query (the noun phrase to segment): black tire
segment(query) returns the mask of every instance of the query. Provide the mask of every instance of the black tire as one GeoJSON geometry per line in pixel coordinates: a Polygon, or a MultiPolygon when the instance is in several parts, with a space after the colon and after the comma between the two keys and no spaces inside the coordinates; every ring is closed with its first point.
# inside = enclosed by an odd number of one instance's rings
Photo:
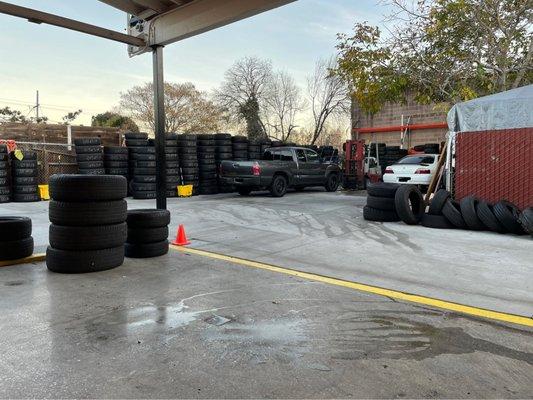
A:
{"type": "Polygon", "coordinates": [[[130,147],[128,148],[130,156],[132,154],[155,154],[155,148],[153,147],[143,146],[145,147],[139,146],[135,147],[130,147]]]}
{"type": "Polygon", "coordinates": [[[367,188],[367,193],[372,196],[379,197],[394,198],[397,190],[400,185],[392,183],[371,183],[367,188]]]}
{"type": "MultiPolygon", "coordinates": [[[[13,186],[13,193],[22,194],[38,194],[38,187],[35,185],[16,185],[18,186],[13,186]]],[[[1,194],[9,194],[7,193],[0,193],[1,194]]]]}
{"type": "Polygon", "coordinates": [[[120,224],[92,226],[64,226],[51,224],[49,228],[49,238],[50,246],[55,249],[76,251],[89,250],[95,250],[111,248],[122,246],[126,240],[127,234],[127,228],[126,223],[118,223],[120,224]]]}
{"type": "Polygon", "coordinates": [[[442,209],[450,196],[450,194],[447,190],[441,189],[436,192],[431,201],[429,208],[428,214],[433,215],[442,215],[442,209]]]}
{"type": "MultiPolygon", "coordinates": [[[[9,195],[11,194],[11,188],[7,186],[0,186],[0,196],[9,195]]],[[[16,187],[21,187],[19,186],[18,186],[16,187]]]]}
{"type": "Polygon", "coordinates": [[[133,167],[133,174],[134,176],[139,175],[156,175],[156,168],[139,168],[135,167],[134,169],[133,167]]]}
{"type": "Polygon", "coordinates": [[[423,196],[419,189],[413,185],[402,185],[397,190],[395,196],[395,208],[398,215],[403,222],[410,225],[415,225],[419,224],[421,219],[425,212],[425,204],[423,196]]]}
{"type": "Polygon", "coordinates": [[[421,219],[421,225],[425,227],[431,228],[442,229],[455,229],[455,226],[448,221],[443,215],[424,214],[421,219]]]}
{"type": "Polygon", "coordinates": [[[484,201],[479,201],[476,207],[476,212],[479,219],[483,224],[485,226],[491,231],[501,233],[505,233],[506,231],[505,227],[500,223],[494,214],[493,210],[493,206],[488,203],[484,201]]]}
{"type": "Polygon", "coordinates": [[[168,225],[163,227],[153,228],[128,228],[128,232],[126,242],[129,244],[140,244],[160,242],[168,239],[169,233],[168,225]]]}
{"type": "Polygon", "coordinates": [[[128,161],[106,161],[105,164],[105,168],[127,168],[128,166],[128,161]]]}
{"type": "Polygon", "coordinates": [[[148,134],[144,132],[127,132],[124,134],[124,138],[128,140],[132,139],[133,140],[142,140],[146,141],[148,138],[148,134]]]}
{"type": "Polygon", "coordinates": [[[103,161],[90,161],[86,162],[78,162],[78,168],[81,169],[99,169],[104,168],[104,164],[103,161]]]}
{"type": "Polygon", "coordinates": [[[175,154],[166,154],[165,157],[166,161],[177,161],[179,160],[179,156],[176,152],[175,154]]]}
{"type": "Polygon", "coordinates": [[[101,161],[104,159],[102,154],[100,153],[90,153],[88,154],[80,154],[76,155],[76,160],[78,164],[81,162],[88,162],[101,161]]]}
{"type": "Polygon", "coordinates": [[[87,138],[74,138],[73,142],[75,146],[97,146],[101,145],[101,139],[97,137],[91,137],[87,138]]]}
{"type": "Polygon", "coordinates": [[[132,182],[131,185],[131,189],[134,191],[155,191],[156,189],[156,183],[144,183],[132,182]]]}
{"type": "MultiPolygon", "coordinates": [[[[16,169],[35,169],[38,167],[37,160],[18,160],[14,159],[13,162],[12,167],[16,169]]],[[[7,162],[1,162],[6,164],[5,166],[0,165],[0,168],[5,169],[7,166],[7,162]]]]}
{"type": "Polygon", "coordinates": [[[283,197],[285,194],[287,190],[288,184],[286,177],[282,175],[278,174],[279,175],[274,175],[272,183],[269,189],[272,196],[275,197],[283,197]]]}
{"type": "Polygon", "coordinates": [[[129,147],[148,147],[148,141],[145,139],[126,139],[126,146],[129,147]]]}
{"type": "Polygon", "coordinates": [[[157,195],[155,191],[135,191],[137,192],[133,192],[132,197],[134,199],[141,200],[154,199],[158,196],[157,195]]]}
{"type": "Polygon", "coordinates": [[[8,173],[7,174],[7,169],[0,169],[0,177],[7,177],[8,173]]]}
{"type": "Polygon", "coordinates": [[[102,153],[102,147],[100,146],[76,146],[75,149],[77,155],[84,154],[89,154],[102,153]]]}
{"type": "Polygon", "coordinates": [[[155,154],[137,153],[133,153],[130,155],[130,159],[132,160],[139,161],[154,161],[156,160],[156,156],[155,154]]]}
{"type": "Polygon", "coordinates": [[[133,177],[133,182],[142,183],[155,183],[156,181],[156,176],[154,175],[137,175],[133,177]]]}
{"type": "Polygon", "coordinates": [[[395,203],[394,198],[378,197],[372,196],[368,196],[367,199],[367,206],[374,209],[389,211],[395,211],[395,203]]]}
{"type": "Polygon", "coordinates": [[[126,154],[104,154],[104,161],[107,165],[108,162],[126,162],[129,160],[129,156],[126,152],[126,154]]]}
{"type": "Polygon", "coordinates": [[[0,261],[13,260],[25,258],[30,256],[33,254],[34,246],[34,242],[32,236],[17,240],[4,241],[0,241],[0,261]]]}
{"type": "Polygon", "coordinates": [[[58,174],[51,177],[49,182],[50,196],[52,199],[62,201],[82,202],[97,201],[122,200],[127,196],[127,180],[123,176],[109,175],[98,176],[84,175],[80,175],[58,174]]]}
{"type": "Polygon", "coordinates": [[[66,226],[85,226],[106,225],[119,224],[125,222],[127,217],[127,202],[124,200],[93,202],[82,202],[78,203],[70,202],[64,202],[51,200],[49,204],[49,220],[54,224],[66,226]]]}
{"type": "Polygon", "coordinates": [[[17,193],[13,194],[13,202],[36,202],[41,200],[39,195],[37,194],[24,194],[17,193]]]}
{"type": "MultiPolygon", "coordinates": [[[[0,186],[7,186],[9,185],[9,181],[7,177],[0,177],[0,186]]],[[[31,177],[29,178],[36,179],[36,177],[35,177],[31,177]]]]}
{"type": "Polygon", "coordinates": [[[11,196],[9,195],[0,195],[0,203],[9,203],[11,200],[11,196]]]}
{"type": "Polygon", "coordinates": [[[126,177],[129,175],[129,171],[128,168],[107,168],[106,166],[105,171],[106,175],[120,175],[126,177]]]}
{"type": "Polygon", "coordinates": [[[326,181],[325,188],[327,192],[336,192],[338,189],[340,182],[339,175],[336,173],[331,173],[327,176],[326,181]]]}
{"type": "Polygon", "coordinates": [[[106,173],[104,168],[98,168],[96,169],[79,169],[79,174],[82,175],[90,175],[94,176],[105,175],[106,173]]]}
{"type": "Polygon", "coordinates": [[[247,160],[248,158],[248,152],[246,151],[234,151],[233,154],[233,158],[236,159],[242,159],[247,160]]]}
{"type": "Polygon", "coordinates": [[[445,216],[447,220],[457,228],[462,229],[467,229],[467,226],[465,222],[461,213],[460,206],[458,202],[450,198],[446,202],[442,210],[443,215],[445,216]]]}
{"type": "Polygon", "coordinates": [[[170,213],[168,210],[148,209],[140,209],[136,210],[129,210],[127,214],[127,220],[128,228],[156,228],[161,227],[168,226],[170,222],[170,213]]]}
{"type": "Polygon", "coordinates": [[[34,176],[30,176],[26,177],[13,177],[13,182],[12,182],[14,186],[21,185],[37,185],[38,183],[38,177],[34,176]]]}
{"type": "Polygon", "coordinates": [[[364,219],[369,221],[384,222],[395,222],[400,221],[398,214],[394,211],[381,210],[372,208],[367,206],[363,207],[363,215],[364,219]]]}
{"type": "Polygon", "coordinates": [[[103,148],[104,156],[106,155],[110,156],[117,155],[128,155],[128,149],[127,147],[115,146],[104,146],[103,148]]]}
{"type": "Polygon", "coordinates": [[[165,149],[165,153],[167,156],[171,154],[177,154],[178,152],[178,148],[176,147],[166,147],[165,149]]]}
{"type": "Polygon", "coordinates": [[[126,257],[131,258],[151,258],[161,256],[167,254],[169,249],[169,244],[168,240],[164,240],[164,241],[152,243],[140,244],[132,244],[126,243],[125,248],[125,253],[126,257]]]}
{"type": "Polygon", "coordinates": [[[124,246],[99,250],[79,251],[71,251],[55,249],[49,246],[46,252],[46,264],[48,269],[53,272],[62,273],[88,273],[108,270],[122,265],[124,261],[124,246]]]}
{"type": "Polygon", "coordinates": [[[519,219],[519,223],[521,224],[524,231],[532,236],[533,236],[533,208],[531,207],[524,209],[521,213],[519,219]]]}
{"type": "Polygon", "coordinates": [[[144,168],[156,168],[156,161],[130,161],[130,165],[131,167],[144,168]]]}
{"type": "Polygon", "coordinates": [[[493,206],[493,210],[494,214],[498,220],[509,232],[517,235],[521,235],[525,234],[523,229],[519,222],[520,213],[518,208],[512,203],[504,200],[497,203],[493,206]]]}
{"type": "Polygon", "coordinates": [[[461,213],[465,222],[469,229],[474,230],[484,230],[487,228],[478,217],[477,214],[476,208],[480,200],[473,196],[467,196],[460,201],[460,205],[461,213]]]}
{"type": "Polygon", "coordinates": [[[38,173],[37,169],[33,168],[34,169],[20,169],[14,168],[16,169],[12,169],[12,173],[14,177],[35,177],[39,174],[38,173]]]}
{"type": "Polygon", "coordinates": [[[6,216],[0,216],[0,242],[7,241],[14,241],[24,239],[30,237],[32,232],[32,223],[31,219],[26,217],[6,216]]]}

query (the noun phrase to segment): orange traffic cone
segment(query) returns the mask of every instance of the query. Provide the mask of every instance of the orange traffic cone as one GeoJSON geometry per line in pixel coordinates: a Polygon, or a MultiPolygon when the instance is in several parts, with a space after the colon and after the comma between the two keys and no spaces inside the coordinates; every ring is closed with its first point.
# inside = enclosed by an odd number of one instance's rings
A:
{"type": "Polygon", "coordinates": [[[180,224],[178,230],[176,238],[172,243],[173,245],[182,246],[190,244],[186,236],[185,230],[183,225],[180,224]]]}

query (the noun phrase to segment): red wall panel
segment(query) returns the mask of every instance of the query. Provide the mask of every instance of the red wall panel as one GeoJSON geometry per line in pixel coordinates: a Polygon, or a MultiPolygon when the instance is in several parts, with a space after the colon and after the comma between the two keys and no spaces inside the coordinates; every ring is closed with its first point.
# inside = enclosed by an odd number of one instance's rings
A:
{"type": "Polygon", "coordinates": [[[455,193],[458,200],[469,195],[475,195],[485,200],[493,203],[503,199],[513,202],[522,209],[529,206],[533,206],[533,128],[517,129],[459,133],[456,138],[455,179],[455,193]]]}

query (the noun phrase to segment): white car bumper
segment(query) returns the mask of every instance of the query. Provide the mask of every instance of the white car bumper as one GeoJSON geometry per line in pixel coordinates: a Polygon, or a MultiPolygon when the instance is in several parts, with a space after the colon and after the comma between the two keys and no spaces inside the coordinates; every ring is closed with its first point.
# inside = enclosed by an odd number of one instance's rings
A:
{"type": "Polygon", "coordinates": [[[432,178],[432,174],[384,174],[383,177],[383,181],[387,183],[407,184],[418,185],[429,185],[432,178]]]}

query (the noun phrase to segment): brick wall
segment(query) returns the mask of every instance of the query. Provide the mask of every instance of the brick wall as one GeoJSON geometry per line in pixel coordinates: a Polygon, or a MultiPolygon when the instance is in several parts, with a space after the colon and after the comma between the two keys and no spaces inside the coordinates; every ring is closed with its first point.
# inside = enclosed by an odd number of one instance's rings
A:
{"type": "MultiPolygon", "coordinates": [[[[63,125],[47,124],[4,123],[0,125],[0,139],[10,139],[18,141],[29,142],[64,143],[67,143],[67,126],[63,125]]],[[[103,144],[108,146],[119,145],[120,141],[120,129],[116,128],[93,127],[81,126],[72,126],[72,139],[82,137],[100,137],[103,144]]]]}
{"type": "MultiPolygon", "coordinates": [[[[446,112],[442,111],[436,110],[434,104],[424,105],[416,103],[411,95],[408,98],[405,104],[395,103],[387,103],[382,110],[373,116],[363,112],[358,106],[357,102],[352,101],[352,120],[353,138],[355,139],[357,135],[356,128],[395,126],[401,125],[401,117],[404,116],[404,124],[406,124],[409,117],[411,117],[410,124],[417,124],[440,123],[446,121],[446,112]]],[[[446,129],[432,129],[428,130],[415,130],[411,131],[410,146],[428,143],[438,143],[445,141],[446,129]]],[[[396,132],[362,133],[358,134],[360,139],[376,142],[383,142],[389,145],[400,145],[400,130],[396,132]]]]}

